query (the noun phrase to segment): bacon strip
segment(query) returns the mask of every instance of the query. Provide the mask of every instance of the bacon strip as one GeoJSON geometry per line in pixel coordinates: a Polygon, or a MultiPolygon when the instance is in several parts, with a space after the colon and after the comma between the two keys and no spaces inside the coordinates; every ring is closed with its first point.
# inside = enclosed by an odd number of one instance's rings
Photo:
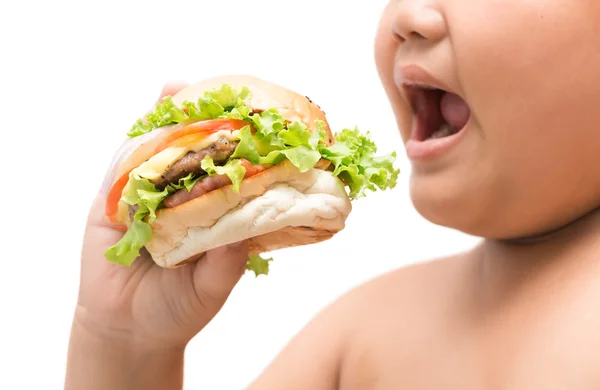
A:
{"type": "MultiPolygon", "coordinates": [[[[227,175],[213,175],[205,178],[197,182],[189,193],[186,188],[179,190],[165,199],[163,204],[165,208],[173,208],[213,191],[221,188],[232,183],[227,175]]],[[[266,166],[257,165],[253,165],[248,161],[244,159],[241,159],[242,164],[246,170],[244,178],[247,178],[265,170],[266,166]]]]}

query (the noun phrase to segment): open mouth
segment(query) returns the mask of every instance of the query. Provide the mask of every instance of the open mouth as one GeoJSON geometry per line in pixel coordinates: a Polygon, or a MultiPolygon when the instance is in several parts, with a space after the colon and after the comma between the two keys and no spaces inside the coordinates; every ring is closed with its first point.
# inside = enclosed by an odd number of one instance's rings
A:
{"type": "Polygon", "coordinates": [[[412,135],[413,139],[421,142],[429,140],[448,137],[458,133],[465,127],[470,117],[470,109],[468,105],[460,96],[443,90],[422,85],[407,85],[405,90],[415,116],[412,135]]]}

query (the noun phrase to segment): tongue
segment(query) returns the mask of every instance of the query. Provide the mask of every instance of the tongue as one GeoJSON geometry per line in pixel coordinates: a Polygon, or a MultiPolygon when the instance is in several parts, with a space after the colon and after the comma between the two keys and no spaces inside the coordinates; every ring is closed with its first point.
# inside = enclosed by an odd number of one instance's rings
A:
{"type": "Polygon", "coordinates": [[[451,93],[444,93],[440,103],[440,107],[441,113],[445,121],[455,129],[458,130],[463,128],[466,124],[470,116],[470,110],[467,104],[463,99],[456,95],[451,93]]]}
{"type": "Polygon", "coordinates": [[[417,135],[421,141],[431,137],[432,133],[438,130],[444,125],[445,121],[440,109],[440,100],[443,92],[439,90],[432,90],[430,91],[420,91],[421,93],[415,94],[414,108],[418,118],[421,122],[420,128],[424,129],[423,133],[417,135]]]}

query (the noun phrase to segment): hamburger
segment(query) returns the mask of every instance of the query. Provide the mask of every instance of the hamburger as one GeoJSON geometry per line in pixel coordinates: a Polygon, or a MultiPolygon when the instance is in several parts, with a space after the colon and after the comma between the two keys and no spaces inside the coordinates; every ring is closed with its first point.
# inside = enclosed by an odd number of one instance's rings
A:
{"type": "Polygon", "coordinates": [[[105,209],[106,216],[114,227],[125,232],[120,241],[105,251],[105,259],[129,267],[145,248],[155,263],[162,267],[174,268],[196,261],[208,250],[244,240],[248,242],[250,255],[247,267],[258,275],[267,273],[270,259],[262,259],[261,254],[279,249],[316,243],[329,239],[344,228],[354,200],[363,197],[370,191],[392,189],[396,184],[399,170],[394,167],[396,152],[377,156],[377,148],[367,133],[348,127],[333,135],[323,110],[307,97],[276,84],[246,75],[226,75],[205,80],[189,86],[172,96],[165,97],[143,118],[136,121],[127,134],[129,138],[113,163],[105,209]]]}

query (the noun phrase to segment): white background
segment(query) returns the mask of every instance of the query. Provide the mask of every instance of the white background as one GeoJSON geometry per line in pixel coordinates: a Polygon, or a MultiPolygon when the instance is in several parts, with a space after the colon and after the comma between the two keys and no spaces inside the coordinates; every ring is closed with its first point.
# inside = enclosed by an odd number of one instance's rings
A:
{"type": "Polygon", "coordinates": [[[62,389],[71,318],[78,286],[80,245],[88,207],[103,178],[105,169],[133,121],[150,109],[165,81],[179,79],[190,82],[224,73],[247,73],[284,85],[314,99],[325,111],[333,128],[358,125],[363,131],[370,130],[383,153],[398,149],[401,179],[395,191],[375,194],[356,203],[345,230],[327,243],[275,252],[276,260],[268,277],[245,276],[218,317],[188,347],[186,365],[186,389],[242,389],[250,383],[299,329],[327,304],[357,284],[392,269],[464,249],[473,244],[472,238],[430,224],[415,213],[408,197],[409,166],[405,158],[395,122],[377,76],[373,58],[373,39],[385,1],[283,0],[193,1],[72,1],[22,1],[5,3],[0,11],[1,81],[0,89],[2,186],[2,243],[0,281],[0,389],[62,389]]]}

